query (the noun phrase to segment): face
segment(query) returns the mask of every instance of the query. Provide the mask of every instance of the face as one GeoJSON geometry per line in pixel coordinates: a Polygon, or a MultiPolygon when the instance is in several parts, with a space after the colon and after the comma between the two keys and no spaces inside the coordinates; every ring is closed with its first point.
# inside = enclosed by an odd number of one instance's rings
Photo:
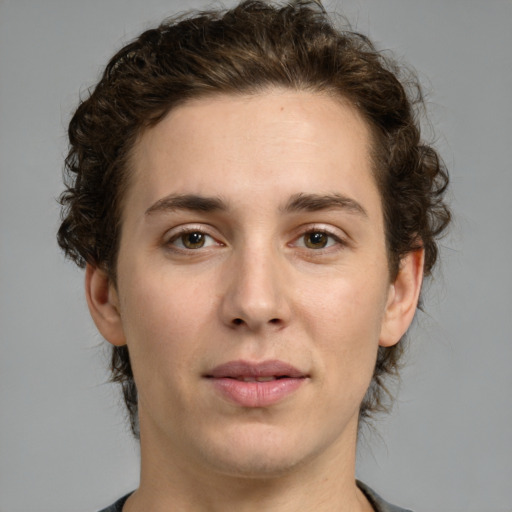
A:
{"type": "MultiPolygon", "coordinates": [[[[192,101],[172,111],[164,120],[141,135],[132,158],[133,172],[124,204],[116,287],[110,285],[102,303],[111,311],[95,321],[105,337],[115,344],[127,343],[138,390],[142,441],[168,452],[185,465],[227,474],[258,475],[280,474],[312,461],[335,461],[355,447],[359,407],[371,379],[378,346],[396,343],[411,320],[396,314],[405,291],[390,282],[380,196],[371,170],[368,127],[349,105],[320,94],[275,90],[255,96],[220,96],[192,101]]],[[[92,289],[88,302],[94,310],[94,270],[90,270],[92,289]]]]}

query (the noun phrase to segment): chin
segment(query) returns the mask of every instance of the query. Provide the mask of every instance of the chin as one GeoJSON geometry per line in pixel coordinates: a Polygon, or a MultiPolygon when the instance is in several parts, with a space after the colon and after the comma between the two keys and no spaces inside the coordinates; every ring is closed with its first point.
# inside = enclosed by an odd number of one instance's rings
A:
{"type": "Polygon", "coordinates": [[[267,479],[283,477],[289,474],[299,466],[301,465],[300,457],[294,456],[277,456],[266,451],[259,450],[255,450],[250,453],[237,454],[237,456],[214,456],[210,462],[218,472],[227,476],[235,477],[245,479],[267,479]]]}
{"type": "Polygon", "coordinates": [[[234,435],[228,435],[222,440],[209,443],[208,449],[202,454],[208,466],[222,474],[241,478],[262,479],[286,476],[314,456],[314,446],[309,451],[302,441],[297,440],[288,432],[279,436],[279,432],[256,429],[260,432],[254,432],[252,428],[250,432],[238,432],[234,435]]]}

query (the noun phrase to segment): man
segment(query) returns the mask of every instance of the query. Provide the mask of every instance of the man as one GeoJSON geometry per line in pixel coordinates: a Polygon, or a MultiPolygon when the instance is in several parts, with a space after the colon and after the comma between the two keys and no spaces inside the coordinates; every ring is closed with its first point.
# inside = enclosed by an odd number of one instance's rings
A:
{"type": "Polygon", "coordinates": [[[338,511],[397,511],[354,477],[358,423],[385,406],[384,376],[396,371],[402,339],[415,314],[423,277],[429,274],[437,257],[436,239],[450,220],[443,198],[448,177],[434,150],[421,142],[411,99],[397,77],[399,70],[383,58],[362,35],[336,30],[317,6],[300,3],[283,7],[248,1],[228,11],[196,14],[146,32],[114,56],[92,95],[79,106],[70,124],[70,151],[66,162],[69,180],[61,199],[64,209],[58,241],[69,256],[86,269],[86,293],[90,312],[102,336],[113,345],[112,380],[121,382],[133,429],[141,443],[141,487],[106,510],[141,511],[291,510],[338,511]]]}

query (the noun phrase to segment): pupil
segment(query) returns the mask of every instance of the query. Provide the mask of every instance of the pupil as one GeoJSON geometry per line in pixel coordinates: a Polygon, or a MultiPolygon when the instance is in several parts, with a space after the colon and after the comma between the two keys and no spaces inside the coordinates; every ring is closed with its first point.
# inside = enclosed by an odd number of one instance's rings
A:
{"type": "Polygon", "coordinates": [[[186,235],[185,234],[184,241],[184,245],[189,248],[194,248],[201,247],[204,243],[204,236],[202,233],[198,232],[194,232],[186,235]]]}
{"type": "Polygon", "coordinates": [[[315,232],[317,233],[310,233],[307,238],[307,245],[310,247],[316,247],[316,248],[325,246],[327,242],[327,238],[325,234],[320,232],[315,232]]]}

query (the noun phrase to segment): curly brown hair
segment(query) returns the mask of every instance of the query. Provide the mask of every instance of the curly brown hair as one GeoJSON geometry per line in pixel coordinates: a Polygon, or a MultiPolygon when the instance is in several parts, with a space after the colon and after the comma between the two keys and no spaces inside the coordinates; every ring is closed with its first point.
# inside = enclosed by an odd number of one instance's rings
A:
{"type": "MultiPolygon", "coordinates": [[[[429,275],[436,261],[438,252],[437,240],[450,221],[450,213],[443,199],[448,182],[447,172],[436,151],[421,140],[417,111],[424,103],[419,83],[411,73],[377,50],[367,37],[349,30],[339,30],[317,3],[300,1],[284,6],[249,0],[231,9],[196,13],[168,20],[155,29],[148,30],[122,49],[110,60],[99,82],[87,99],[81,102],[69,125],[70,150],[65,163],[66,190],[61,194],[62,223],[58,232],[58,243],[68,256],[83,268],[87,263],[103,268],[115,284],[121,219],[121,205],[128,184],[130,154],[136,140],[143,130],[158,123],[171,109],[190,99],[216,94],[254,94],[275,86],[297,90],[327,93],[349,101],[365,119],[371,130],[374,174],[382,197],[391,278],[397,274],[401,257],[422,247],[425,252],[424,274],[429,275]]],[[[402,339],[396,346],[379,349],[372,382],[360,410],[360,418],[366,418],[373,412],[385,409],[389,393],[385,385],[386,375],[396,375],[404,344],[402,339]]],[[[133,379],[128,348],[114,346],[111,363],[112,380],[121,383],[133,430],[137,436],[137,390],[133,379]]]]}

